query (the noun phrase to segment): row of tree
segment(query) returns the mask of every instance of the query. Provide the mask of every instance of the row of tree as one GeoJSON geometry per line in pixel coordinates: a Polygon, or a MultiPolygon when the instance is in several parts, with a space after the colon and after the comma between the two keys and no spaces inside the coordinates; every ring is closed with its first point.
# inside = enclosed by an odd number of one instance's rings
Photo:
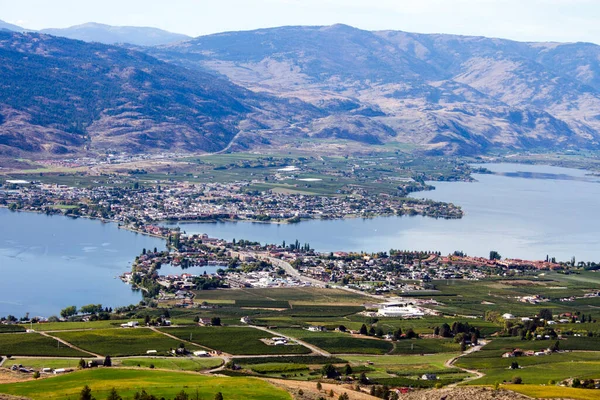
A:
{"type": "MultiPolygon", "coordinates": [[[[164,397],[159,398],[148,393],[143,389],[135,393],[133,397],[134,400],[168,400],[164,397]]],[[[195,395],[190,395],[183,390],[172,399],[175,400],[199,400],[200,396],[197,389],[195,395]]],[[[87,385],[80,392],[79,400],[95,400],[97,399],[93,396],[91,388],[87,385]]],[[[123,398],[114,387],[110,391],[105,400],[123,400],[123,398]]],[[[224,398],[221,392],[217,392],[214,397],[214,400],[223,400],[224,398]]]]}

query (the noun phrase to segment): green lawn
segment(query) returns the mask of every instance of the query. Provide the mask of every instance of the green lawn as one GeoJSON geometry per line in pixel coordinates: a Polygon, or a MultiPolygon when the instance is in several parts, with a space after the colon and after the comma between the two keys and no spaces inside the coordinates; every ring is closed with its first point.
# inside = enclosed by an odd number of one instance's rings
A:
{"type": "Polygon", "coordinates": [[[208,377],[193,373],[110,368],[79,371],[69,374],[36,381],[0,385],[0,392],[29,397],[35,400],[56,399],[76,399],[83,386],[87,384],[91,387],[93,395],[98,399],[105,399],[110,389],[114,387],[124,399],[132,399],[135,393],[144,389],[149,393],[159,397],[172,398],[183,389],[189,394],[195,397],[197,389],[200,399],[213,399],[217,392],[222,392],[225,399],[263,399],[267,400],[292,399],[286,392],[258,379],[247,378],[208,377]]]}
{"type": "Polygon", "coordinates": [[[186,340],[190,340],[195,343],[217,350],[236,355],[284,354],[305,354],[310,353],[310,350],[301,345],[277,346],[270,346],[260,341],[260,339],[273,337],[273,335],[257,329],[246,327],[175,327],[173,328],[163,328],[164,332],[186,340]]]}
{"type": "MultiPolygon", "coordinates": [[[[139,355],[145,355],[148,350],[156,350],[159,355],[165,355],[170,349],[179,347],[181,342],[146,328],[124,329],[103,329],[88,331],[67,331],[56,333],[56,336],[83,349],[102,355],[120,356],[139,355]]],[[[189,348],[189,350],[198,350],[193,348],[189,348]]]]}
{"type": "Polygon", "coordinates": [[[69,357],[88,356],[88,354],[82,353],[56,341],[56,340],[41,335],[37,333],[18,333],[14,334],[0,334],[0,355],[36,356],[62,356],[69,357]]]}

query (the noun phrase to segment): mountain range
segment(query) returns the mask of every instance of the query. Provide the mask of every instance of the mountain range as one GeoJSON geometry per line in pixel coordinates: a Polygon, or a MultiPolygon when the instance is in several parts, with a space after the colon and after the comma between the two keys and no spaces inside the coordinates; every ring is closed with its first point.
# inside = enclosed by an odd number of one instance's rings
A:
{"type": "MultiPolygon", "coordinates": [[[[333,143],[346,147],[395,143],[410,144],[434,154],[474,154],[504,150],[538,150],[599,149],[600,145],[600,46],[589,43],[526,43],[500,39],[440,34],[419,34],[396,31],[366,31],[343,25],[320,27],[285,27],[217,34],[153,46],[126,39],[118,41],[131,44],[119,47],[71,40],[43,34],[0,32],[0,145],[6,154],[20,151],[61,153],[82,150],[112,149],[134,151],[174,149],[200,151],[265,147],[298,146],[308,143],[333,143]]],[[[136,35],[121,31],[125,37],[136,35]]]]}
{"type": "MultiPolygon", "coordinates": [[[[43,29],[38,32],[56,36],[89,42],[94,42],[106,44],[131,44],[139,46],[153,46],[167,44],[190,39],[192,38],[186,35],[170,32],[156,28],[148,27],[118,26],[114,26],[92,22],[77,25],[66,28],[53,28],[43,29]]],[[[0,30],[7,30],[17,32],[33,32],[33,30],[26,29],[0,20],[0,30]]]]}

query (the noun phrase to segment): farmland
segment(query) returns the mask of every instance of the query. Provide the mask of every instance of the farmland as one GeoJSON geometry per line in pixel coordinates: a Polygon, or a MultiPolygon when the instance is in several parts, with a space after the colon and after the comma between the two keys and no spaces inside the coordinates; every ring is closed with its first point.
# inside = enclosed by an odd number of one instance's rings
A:
{"type": "Polygon", "coordinates": [[[187,340],[212,349],[216,349],[230,354],[241,355],[253,355],[264,354],[268,355],[281,354],[303,354],[310,353],[309,349],[299,345],[271,346],[264,343],[259,339],[271,338],[273,335],[257,329],[242,327],[185,327],[180,328],[164,328],[164,332],[182,339],[187,340]]]}
{"type": "Polygon", "coordinates": [[[13,334],[0,334],[0,355],[38,356],[63,356],[67,357],[88,356],[88,355],[59,343],[55,340],[36,333],[17,333],[13,334]]]}
{"type": "MultiPolygon", "coordinates": [[[[103,355],[119,356],[142,355],[146,354],[148,350],[155,350],[162,355],[166,354],[169,350],[179,347],[180,342],[161,334],[145,328],[139,328],[135,329],[101,329],[89,331],[67,331],[56,333],[56,336],[88,351],[103,355]]],[[[189,350],[197,350],[192,348],[189,350]]]]}

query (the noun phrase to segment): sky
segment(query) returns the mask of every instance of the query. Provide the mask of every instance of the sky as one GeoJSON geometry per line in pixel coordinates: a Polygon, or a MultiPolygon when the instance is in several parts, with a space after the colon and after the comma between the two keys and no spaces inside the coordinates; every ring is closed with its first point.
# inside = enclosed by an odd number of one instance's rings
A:
{"type": "Polygon", "coordinates": [[[0,0],[0,19],[30,29],[61,28],[88,22],[98,22],[111,25],[150,26],[196,37],[217,32],[246,30],[287,25],[327,25],[342,23],[368,30],[398,30],[423,33],[445,33],[497,37],[525,41],[554,41],[567,42],[582,41],[600,43],[600,0],[168,0],[0,0]]]}

